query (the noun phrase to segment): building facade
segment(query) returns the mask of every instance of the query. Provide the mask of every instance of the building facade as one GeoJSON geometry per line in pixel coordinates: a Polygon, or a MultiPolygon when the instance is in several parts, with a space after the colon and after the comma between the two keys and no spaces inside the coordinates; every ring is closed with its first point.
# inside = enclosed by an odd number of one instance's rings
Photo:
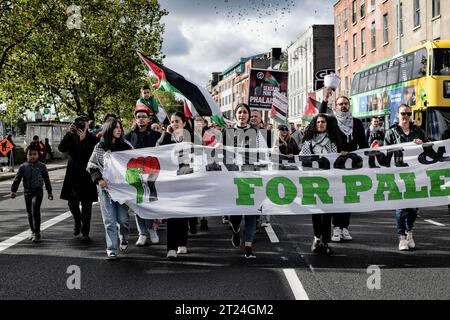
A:
{"type": "Polygon", "coordinates": [[[307,102],[308,93],[318,90],[323,87],[323,78],[325,75],[335,71],[334,66],[334,29],[334,25],[312,25],[288,47],[289,86],[288,84],[289,112],[288,121],[296,124],[302,123],[304,110],[307,102]]]}
{"type": "Polygon", "coordinates": [[[338,95],[343,95],[350,96],[350,91],[352,78],[355,72],[361,68],[393,55],[396,49],[396,27],[395,0],[338,0],[334,6],[335,34],[335,66],[336,72],[341,78],[341,84],[337,91],[338,95]]]}
{"type": "MultiPolygon", "coordinates": [[[[230,66],[225,70],[221,72],[216,72],[212,74],[212,78],[207,85],[207,89],[212,95],[225,117],[231,120],[234,120],[234,116],[233,111],[239,103],[248,103],[249,78],[250,68],[266,69],[274,67],[279,63],[279,58],[278,53],[282,53],[280,48],[275,48],[269,52],[239,59],[238,61],[230,66]]],[[[268,121],[268,113],[266,110],[263,114],[263,120],[268,121]]]]}
{"type": "Polygon", "coordinates": [[[396,9],[398,20],[397,41],[396,45],[397,53],[420,44],[426,41],[441,40],[450,40],[450,0],[396,0],[396,9]]]}

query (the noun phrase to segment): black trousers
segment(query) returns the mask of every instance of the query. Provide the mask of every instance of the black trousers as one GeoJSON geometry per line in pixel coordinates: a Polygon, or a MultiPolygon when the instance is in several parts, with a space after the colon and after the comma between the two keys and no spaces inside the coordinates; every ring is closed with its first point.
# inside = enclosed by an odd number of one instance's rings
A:
{"type": "Polygon", "coordinates": [[[331,240],[331,222],[332,214],[313,214],[312,217],[314,236],[318,238],[322,237],[322,242],[325,243],[329,243],[331,240]]]}
{"type": "Polygon", "coordinates": [[[333,227],[345,228],[348,229],[350,223],[350,219],[351,213],[337,213],[333,214],[333,227]]]}
{"type": "Polygon", "coordinates": [[[29,225],[32,233],[40,233],[41,217],[40,208],[42,203],[43,197],[43,190],[36,190],[38,191],[33,191],[27,192],[27,190],[24,194],[29,225]]]}
{"type": "Polygon", "coordinates": [[[81,212],[80,209],[80,201],[69,201],[68,204],[70,211],[71,212],[75,222],[75,230],[81,230],[82,236],[89,236],[91,219],[92,211],[92,202],[88,201],[81,201],[81,212]]]}
{"type": "Polygon", "coordinates": [[[167,251],[173,250],[177,250],[178,246],[186,246],[188,238],[188,228],[189,218],[171,218],[167,220],[167,251]]]}

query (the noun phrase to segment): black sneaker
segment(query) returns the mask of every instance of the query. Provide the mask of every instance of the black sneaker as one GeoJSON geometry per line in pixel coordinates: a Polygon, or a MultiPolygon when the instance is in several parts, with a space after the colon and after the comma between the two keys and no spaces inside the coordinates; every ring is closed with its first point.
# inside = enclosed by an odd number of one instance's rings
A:
{"type": "Polygon", "coordinates": [[[73,235],[76,239],[77,238],[81,236],[81,226],[75,226],[73,230],[73,235]]]}
{"type": "Polygon", "coordinates": [[[41,242],[41,237],[40,233],[35,233],[32,238],[32,240],[34,243],[38,243],[41,242]]]}
{"type": "Polygon", "coordinates": [[[190,234],[194,235],[197,234],[197,226],[196,224],[192,224],[191,226],[190,224],[189,230],[190,234]]]}
{"type": "Polygon", "coordinates": [[[239,248],[241,243],[240,234],[240,230],[239,230],[236,232],[233,231],[232,239],[232,243],[233,247],[238,248],[239,248]]]}
{"type": "Polygon", "coordinates": [[[250,247],[246,246],[245,249],[245,258],[248,259],[254,259],[256,258],[256,254],[255,256],[252,250],[252,247],[250,247]]]}
{"type": "Polygon", "coordinates": [[[333,251],[332,250],[328,245],[329,244],[325,243],[323,244],[322,245],[322,252],[326,255],[333,255],[333,251]]]}
{"type": "Polygon", "coordinates": [[[313,240],[313,243],[311,247],[311,250],[313,254],[319,254],[322,250],[323,249],[322,246],[323,245],[321,241],[319,240],[313,240]]]}
{"type": "Polygon", "coordinates": [[[80,241],[86,243],[90,242],[91,240],[89,236],[87,236],[83,235],[82,237],[81,235],[80,241]]]}
{"type": "Polygon", "coordinates": [[[209,227],[208,228],[208,223],[207,219],[201,219],[200,222],[200,230],[203,231],[208,231],[209,227]]]}

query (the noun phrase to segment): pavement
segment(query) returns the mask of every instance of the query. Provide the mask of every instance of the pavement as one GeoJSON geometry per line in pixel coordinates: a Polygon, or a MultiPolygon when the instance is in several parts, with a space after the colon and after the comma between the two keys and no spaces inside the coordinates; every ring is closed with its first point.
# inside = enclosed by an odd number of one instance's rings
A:
{"type": "Polygon", "coordinates": [[[85,245],[72,237],[73,220],[68,211],[66,202],[58,199],[64,177],[65,169],[50,172],[56,200],[48,201],[45,197],[42,207],[42,221],[47,228],[42,231],[42,243],[34,244],[21,238],[27,235],[27,221],[22,192],[14,200],[8,198],[10,181],[0,181],[0,299],[41,299],[45,300],[78,299],[84,300],[99,299],[152,300],[157,299],[177,301],[188,300],[325,300],[383,300],[450,299],[450,217],[446,206],[422,209],[417,220],[415,235],[417,249],[409,252],[399,252],[393,210],[356,214],[352,214],[350,230],[355,240],[345,243],[331,244],[335,254],[331,256],[316,256],[309,253],[313,236],[311,216],[271,216],[271,227],[256,234],[254,248],[257,258],[249,261],[244,258],[242,248],[232,248],[230,229],[217,217],[208,218],[210,230],[189,236],[188,254],[173,262],[166,259],[166,230],[160,230],[160,244],[139,248],[134,245],[138,235],[132,213],[130,219],[130,245],[127,253],[121,253],[118,261],[106,261],[104,229],[98,204],[94,205],[91,229],[92,243],[85,245]],[[74,266],[80,271],[80,289],[70,289],[68,285],[74,266]],[[378,269],[379,277],[373,278],[378,269]]]}

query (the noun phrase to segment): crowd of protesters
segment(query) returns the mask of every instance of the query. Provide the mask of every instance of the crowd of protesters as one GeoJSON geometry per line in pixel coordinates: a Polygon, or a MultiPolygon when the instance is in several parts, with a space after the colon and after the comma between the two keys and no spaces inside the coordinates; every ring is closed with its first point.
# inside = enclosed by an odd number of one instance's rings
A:
{"type": "MultiPolygon", "coordinates": [[[[176,259],[179,255],[188,254],[188,235],[197,233],[198,217],[192,217],[186,211],[186,218],[170,218],[163,221],[143,218],[124,205],[113,200],[108,193],[108,182],[103,178],[104,158],[105,153],[187,142],[214,147],[225,145],[236,147],[269,148],[285,160],[278,165],[278,170],[295,170],[295,165],[289,165],[296,155],[319,155],[335,153],[345,154],[356,150],[409,142],[420,144],[427,141],[424,132],[411,121],[411,108],[403,103],[399,108],[397,116],[399,121],[386,132],[377,117],[372,118],[370,126],[365,130],[362,122],[351,115],[349,97],[341,96],[334,101],[332,113],[328,107],[333,96],[331,90],[325,89],[325,97],[318,114],[311,121],[306,128],[292,124],[281,124],[274,129],[272,124],[263,122],[261,112],[241,102],[234,110],[235,123],[227,125],[232,134],[228,135],[215,123],[204,117],[197,116],[190,118],[180,111],[171,115],[168,123],[160,123],[157,114],[158,105],[149,87],[143,86],[135,109],[132,128],[126,134],[121,122],[115,114],[104,116],[103,126],[96,126],[94,120],[81,116],[77,117],[57,148],[68,155],[68,163],[60,198],[67,201],[74,222],[73,235],[83,242],[90,242],[90,228],[93,203],[99,200],[105,232],[107,259],[116,260],[120,251],[124,252],[128,249],[130,236],[130,214],[134,214],[138,235],[135,245],[141,247],[160,242],[158,231],[162,222],[167,226],[167,259],[176,259]],[[238,139],[243,134],[251,139],[238,139]]],[[[27,161],[19,169],[11,189],[11,198],[15,198],[19,184],[23,179],[26,206],[31,233],[30,240],[40,242],[40,208],[43,197],[43,184],[47,190],[49,199],[53,199],[51,184],[44,161],[51,159],[51,149],[48,142],[43,143],[35,136],[26,151],[27,161]]],[[[312,214],[313,231],[312,253],[331,255],[330,242],[342,242],[354,240],[349,231],[351,213],[312,214]]],[[[260,206],[261,215],[235,215],[221,219],[230,226],[232,247],[244,249],[244,258],[256,259],[253,246],[255,234],[259,229],[270,226],[270,217],[264,214],[264,207],[260,206]]],[[[397,209],[395,214],[400,251],[414,249],[415,243],[412,235],[418,208],[397,209]]],[[[257,158],[255,163],[249,164],[248,159],[241,159],[246,171],[257,171],[260,165],[257,158]]],[[[208,231],[208,219],[200,216],[200,230],[208,231]]],[[[190,166],[181,164],[178,174],[190,174],[190,166]]],[[[225,163],[226,168],[234,171],[236,164],[225,163]]],[[[154,181],[149,177],[147,183],[151,192],[154,181]]],[[[150,192],[150,201],[154,201],[157,195],[150,192]]]]}

